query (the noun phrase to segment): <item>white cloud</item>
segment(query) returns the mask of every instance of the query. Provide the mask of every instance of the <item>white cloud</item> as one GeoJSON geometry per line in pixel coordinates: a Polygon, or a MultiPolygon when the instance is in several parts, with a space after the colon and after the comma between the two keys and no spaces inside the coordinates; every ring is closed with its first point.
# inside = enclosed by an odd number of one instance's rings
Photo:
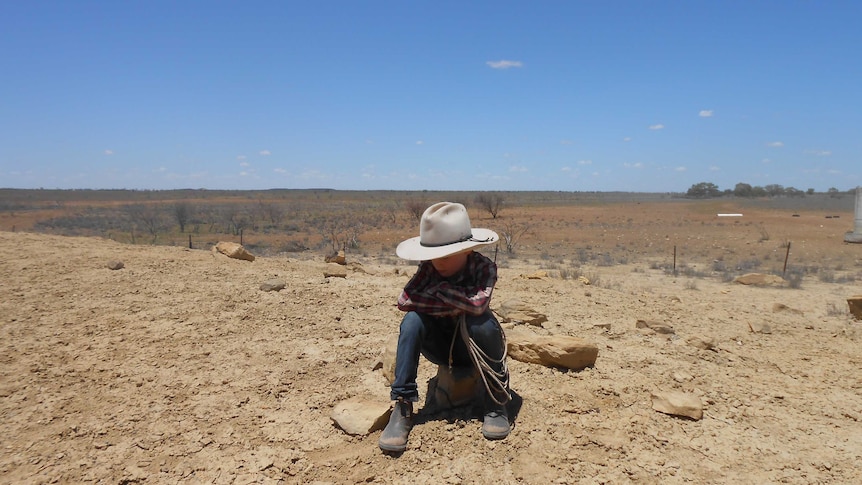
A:
{"type": "Polygon", "coordinates": [[[766,164],[772,163],[772,160],[767,158],[765,158],[761,160],[761,163],[766,164]]]}
{"type": "Polygon", "coordinates": [[[286,169],[282,168],[275,168],[273,171],[280,174],[286,174],[288,173],[286,169]]]}
{"type": "Polygon", "coordinates": [[[818,156],[822,157],[831,156],[832,152],[828,150],[807,150],[803,153],[810,155],[818,156]]]}
{"type": "Polygon", "coordinates": [[[720,167],[714,165],[709,167],[709,171],[716,172],[721,170],[720,167]]]}
{"type": "Polygon", "coordinates": [[[527,172],[528,170],[526,167],[522,166],[511,166],[509,170],[511,172],[527,172]]]}
{"type": "Polygon", "coordinates": [[[674,169],[674,170],[678,172],[683,172],[687,171],[687,168],[683,166],[679,166],[674,169]]]}
{"type": "Polygon", "coordinates": [[[507,69],[515,67],[519,68],[523,67],[523,63],[520,61],[502,60],[497,61],[487,61],[486,64],[490,67],[494,69],[507,69]]]}
{"type": "Polygon", "coordinates": [[[163,166],[153,170],[156,172],[163,173],[167,172],[167,168],[163,166]]]}
{"type": "Polygon", "coordinates": [[[713,110],[701,110],[699,113],[699,117],[712,117],[713,115],[713,110]]]}
{"type": "Polygon", "coordinates": [[[643,168],[643,163],[639,162],[633,163],[634,164],[630,163],[627,162],[623,164],[624,167],[629,168],[634,168],[638,169],[643,168]]]}
{"type": "Polygon", "coordinates": [[[104,152],[105,155],[109,156],[114,154],[113,150],[109,149],[105,149],[104,152]]]}
{"type": "Polygon", "coordinates": [[[565,172],[569,172],[572,171],[572,168],[567,166],[565,166],[561,168],[561,171],[565,172]]]}
{"type": "Polygon", "coordinates": [[[784,145],[784,143],[780,141],[776,141],[772,142],[769,142],[767,145],[770,147],[776,147],[776,148],[785,146],[784,145]]]}
{"type": "Polygon", "coordinates": [[[570,140],[564,139],[560,141],[560,144],[565,145],[571,145],[574,143],[570,140]]]}
{"type": "Polygon", "coordinates": [[[239,160],[245,160],[247,157],[244,155],[240,155],[236,157],[238,161],[239,160]]]}
{"type": "Polygon", "coordinates": [[[268,150],[263,150],[259,152],[259,155],[263,156],[267,156],[271,155],[271,152],[268,150]]]}
{"type": "Polygon", "coordinates": [[[416,145],[423,145],[424,143],[425,142],[421,140],[417,140],[416,143],[416,145]]]}
{"type": "Polygon", "coordinates": [[[650,125],[649,128],[651,130],[660,130],[665,128],[666,127],[662,124],[653,124],[655,125],[650,125]]]}
{"type": "Polygon", "coordinates": [[[239,165],[242,167],[248,167],[250,164],[247,162],[241,162],[239,165]]]}
{"type": "Polygon", "coordinates": [[[843,173],[842,171],[835,169],[831,169],[827,170],[827,173],[831,175],[838,175],[843,173]]]}
{"type": "Polygon", "coordinates": [[[624,142],[628,142],[632,141],[632,138],[630,137],[624,137],[623,140],[624,142]]]}
{"type": "Polygon", "coordinates": [[[590,165],[592,164],[592,160],[579,160],[578,163],[580,165],[590,165]]]}

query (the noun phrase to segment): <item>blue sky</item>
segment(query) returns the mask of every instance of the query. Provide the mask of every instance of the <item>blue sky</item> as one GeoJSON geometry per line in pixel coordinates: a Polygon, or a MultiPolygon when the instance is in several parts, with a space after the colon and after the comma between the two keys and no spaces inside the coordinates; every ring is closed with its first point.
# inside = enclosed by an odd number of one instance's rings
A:
{"type": "Polygon", "coordinates": [[[0,187],[34,188],[225,189],[302,188],[440,190],[683,191],[703,180],[731,190],[736,183],[844,190],[862,184],[862,27],[862,1],[554,1],[550,2],[266,1],[25,1],[0,3],[0,187]]]}

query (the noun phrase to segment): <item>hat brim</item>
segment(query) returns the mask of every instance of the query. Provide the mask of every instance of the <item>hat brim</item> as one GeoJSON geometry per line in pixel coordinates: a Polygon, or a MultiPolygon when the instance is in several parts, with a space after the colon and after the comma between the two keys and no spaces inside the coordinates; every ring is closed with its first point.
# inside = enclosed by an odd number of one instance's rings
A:
{"type": "Polygon", "coordinates": [[[449,244],[442,246],[429,247],[421,245],[419,236],[408,239],[402,242],[397,246],[396,251],[397,256],[404,259],[416,261],[425,261],[444,257],[477,247],[496,243],[499,239],[497,233],[489,229],[477,228],[471,230],[474,240],[472,240],[449,244]]]}

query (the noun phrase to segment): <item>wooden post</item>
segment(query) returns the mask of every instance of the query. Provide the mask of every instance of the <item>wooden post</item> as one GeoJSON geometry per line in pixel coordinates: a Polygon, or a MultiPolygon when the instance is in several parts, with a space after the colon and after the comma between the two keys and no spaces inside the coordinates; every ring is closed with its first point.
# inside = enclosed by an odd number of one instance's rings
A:
{"type": "Polygon", "coordinates": [[[782,275],[783,277],[786,272],[786,269],[789,256],[790,246],[791,248],[791,243],[792,242],[788,241],[787,246],[782,275]]]}
{"type": "Polygon", "coordinates": [[[240,233],[240,245],[243,245],[243,231],[241,228],[240,233]]]}
{"type": "Polygon", "coordinates": [[[673,250],[673,273],[675,276],[676,272],[676,263],[677,253],[677,249],[676,245],[674,245],[673,250]]]}
{"type": "Polygon", "coordinates": [[[188,235],[189,245],[189,249],[192,249],[192,238],[191,234],[188,235]]]}

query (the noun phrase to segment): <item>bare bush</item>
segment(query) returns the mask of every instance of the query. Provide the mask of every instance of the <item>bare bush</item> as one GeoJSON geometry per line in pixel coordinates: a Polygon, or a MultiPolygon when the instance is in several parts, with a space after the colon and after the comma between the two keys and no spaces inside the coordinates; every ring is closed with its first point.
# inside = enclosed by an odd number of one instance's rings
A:
{"type": "Polygon", "coordinates": [[[504,226],[501,232],[501,236],[505,245],[506,253],[513,254],[520,239],[529,232],[532,226],[530,223],[522,222],[507,221],[503,226],[504,226]]]}
{"type": "Polygon", "coordinates": [[[409,199],[405,204],[405,208],[409,215],[417,221],[421,221],[421,217],[428,206],[427,202],[422,199],[409,199]]]}
{"type": "Polygon", "coordinates": [[[475,197],[474,202],[482,209],[489,213],[493,219],[497,218],[504,205],[505,198],[502,194],[495,192],[484,192],[479,194],[475,197]]]}

